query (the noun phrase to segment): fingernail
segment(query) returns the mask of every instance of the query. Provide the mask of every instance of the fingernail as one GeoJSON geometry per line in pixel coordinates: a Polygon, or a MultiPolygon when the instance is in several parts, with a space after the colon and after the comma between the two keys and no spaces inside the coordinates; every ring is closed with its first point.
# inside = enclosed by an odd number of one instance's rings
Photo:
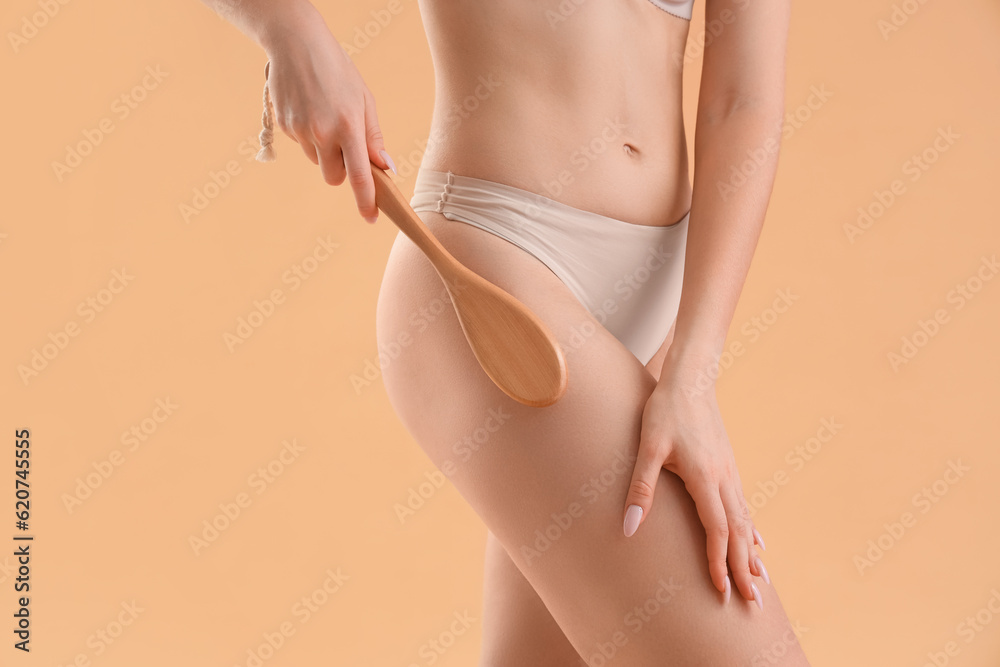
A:
{"type": "Polygon", "coordinates": [[[751,583],[751,587],[754,595],[754,599],[761,611],[763,611],[763,603],[761,594],[755,583],[751,583]]]}
{"type": "Polygon", "coordinates": [[[756,557],[755,560],[756,565],[761,574],[761,575],[765,582],[771,584],[768,573],[760,557],[756,557]]]}
{"type": "Polygon", "coordinates": [[[724,604],[728,604],[731,594],[731,587],[730,582],[728,574],[725,579],[724,586],[724,604]]]}
{"type": "Polygon", "coordinates": [[[389,166],[393,173],[399,175],[393,161],[389,155],[386,150],[383,149],[378,152],[383,158],[389,166]]]}
{"type": "Polygon", "coordinates": [[[634,534],[640,522],[642,515],[642,507],[633,504],[628,507],[625,515],[624,524],[624,533],[627,538],[634,534]]]}
{"type": "Polygon", "coordinates": [[[367,217],[366,215],[364,219],[369,223],[372,224],[376,223],[377,217],[367,217]]]}
{"type": "Polygon", "coordinates": [[[766,547],[762,538],[758,530],[754,527],[752,532],[755,538],[762,549],[766,551],[766,547]]]}

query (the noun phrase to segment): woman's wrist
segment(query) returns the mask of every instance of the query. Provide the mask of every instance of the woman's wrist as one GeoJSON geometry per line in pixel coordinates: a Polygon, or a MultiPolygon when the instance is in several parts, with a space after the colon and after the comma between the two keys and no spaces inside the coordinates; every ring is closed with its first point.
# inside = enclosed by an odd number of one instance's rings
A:
{"type": "Polygon", "coordinates": [[[668,379],[672,382],[679,382],[683,385],[704,389],[713,386],[719,374],[718,365],[723,346],[700,340],[679,339],[675,337],[667,349],[660,376],[661,380],[668,379]]]}
{"type": "Polygon", "coordinates": [[[324,25],[322,17],[309,0],[202,0],[203,3],[270,54],[275,49],[283,42],[287,43],[289,36],[293,36],[308,28],[317,24],[324,25]]]}
{"type": "Polygon", "coordinates": [[[258,2],[254,8],[258,20],[255,37],[258,44],[270,56],[287,44],[294,44],[305,40],[310,32],[320,28],[329,32],[322,15],[309,0],[283,0],[279,2],[258,2]]]}

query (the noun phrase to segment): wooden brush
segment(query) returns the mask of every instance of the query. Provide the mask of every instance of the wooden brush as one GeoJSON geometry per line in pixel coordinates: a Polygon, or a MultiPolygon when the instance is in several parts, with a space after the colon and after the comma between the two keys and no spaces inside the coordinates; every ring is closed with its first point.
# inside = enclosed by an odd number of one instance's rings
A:
{"type": "Polygon", "coordinates": [[[384,170],[372,163],[377,205],[426,255],[447,288],[463,331],[480,365],[496,386],[513,399],[528,406],[543,407],[555,403],[565,392],[568,382],[567,370],[564,355],[555,337],[530,309],[511,295],[464,266],[447,251],[418,216],[384,170]]]}

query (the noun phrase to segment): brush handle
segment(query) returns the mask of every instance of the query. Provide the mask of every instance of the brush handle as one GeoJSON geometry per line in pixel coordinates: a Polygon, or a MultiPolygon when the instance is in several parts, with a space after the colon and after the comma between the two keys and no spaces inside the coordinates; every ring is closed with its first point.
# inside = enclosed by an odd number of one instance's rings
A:
{"type": "Polygon", "coordinates": [[[435,267],[442,278],[453,277],[464,268],[441,244],[419,217],[385,171],[373,163],[371,164],[376,190],[376,204],[396,225],[404,233],[419,247],[435,267]]]}

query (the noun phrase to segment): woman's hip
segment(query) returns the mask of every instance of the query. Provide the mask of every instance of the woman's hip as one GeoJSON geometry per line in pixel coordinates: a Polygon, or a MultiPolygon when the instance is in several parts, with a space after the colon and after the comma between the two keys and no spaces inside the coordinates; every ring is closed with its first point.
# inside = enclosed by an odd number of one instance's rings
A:
{"type": "Polygon", "coordinates": [[[417,212],[433,214],[451,222],[460,222],[505,240],[546,268],[604,328],[611,333],[645,365],[663,342],[676,315],[680,297],[688,216],[669,226],[641,226],[569,206],[550,198],[501,183],[423,168],[418,172],[411,204],[417,212]]]}

